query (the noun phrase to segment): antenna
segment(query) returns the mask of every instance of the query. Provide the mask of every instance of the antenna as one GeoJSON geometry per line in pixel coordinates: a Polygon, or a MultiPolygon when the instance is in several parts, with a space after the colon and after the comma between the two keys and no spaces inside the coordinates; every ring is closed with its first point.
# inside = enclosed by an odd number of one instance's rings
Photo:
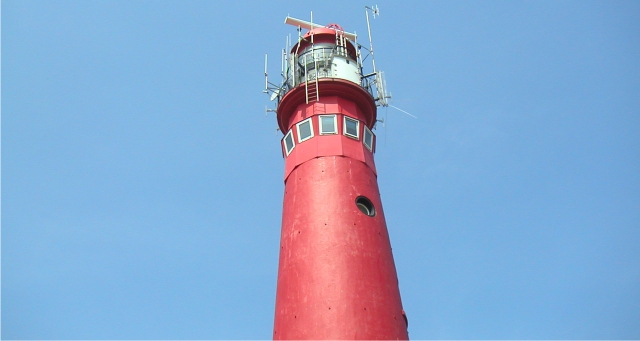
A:
{"type": "MultiPolygon", "coordinates": [[[[313,23],[298,19],[287,16],[285,19],[285,24],[286,24],[309,30],[311,30],[315,28],[320,28],[325,27],[325,26],[313,23]]],[[[346,37],[351,40],[355,40],[356,38],[356,34],[354,33],[344,32],[345,37],[346,37]]]]}
{"type": "Polygon", "coordinates": [[[377,6],[377,5],[372,8],[372,7],[365,6],[366,19],[367,25],[368,34],[370,45],[370,52],[372,59],[373,73],[377,72],[376,71],[375,61],[374,56],[374,52],[372,42],[372,38],[370,26],[368,10],[371,10],[373,14],[374,20],[377,13],[378,17],[380,15],[379,10],[377,6]]]}
{"type": "Polygon", "coordinates": [[[282,50],[281,63],[281,76],[284,77],[285,64],[286,54],[284,47],[282,50]]]}
{"type": "Polygon", "coordinates": [[[266,106],[268,105],[265,105],[265,116],[268,116],[268,113],[271,112],[276,112],[278,111],[274,109],[270,109],[266,106]]]}
{"type": "Polygon", "coordinates": [[[268,76],[267,67],[268,61],[267,63],[268,57],[268,56],[266,53],[265,55],[264,73],[265,77],[265,88],[263,91],[264,93],[268,93],[268,76]]]}
{"type": "Polygon", "coordinates": [[[374,81],[376,85],[377,94],[379,103],[383,106],[388,106],[389,104],[387,100],[392,96],[386,94],[386,82],[384,78],[384,72],[380,71],[379,71],[375,73],[375,77],[374,81]]]}
{"type": "Polygon", "coordinates": [[[386,92],[386,83],[384,79],[384,73],[376,69],[375,59],[374,54],[374,48],[372,42],[372,37],[369,16],[369,11],[371,11],[374,19],[380,15],[379,9],[377,5],[370,7],[365,5],[365,10],[367,26],[367,30],[370,44],[369,53],[371,55],[372,67],[373,71],[365,77],[373,76],[373,79],[367,82],[375,87],[376,93],[377,98],[376,99],[377,105],[380,105],[386,107],[389,105],[388,100],[392,96],[386,92]]]}
{"type": "Polygon", "coordinates": [[[280,94],[280,92],[281,88],[277,88],[279,89],[274,90],[270,98],[270,101],[272,101],[276,99],[280,94]]]}

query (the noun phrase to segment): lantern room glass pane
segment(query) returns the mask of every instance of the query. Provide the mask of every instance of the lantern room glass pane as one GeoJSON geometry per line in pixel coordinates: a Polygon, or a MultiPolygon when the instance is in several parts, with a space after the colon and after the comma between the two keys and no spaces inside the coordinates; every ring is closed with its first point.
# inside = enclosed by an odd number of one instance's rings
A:
{"type": "Polygon", "coordinates": [[[345,116],[344,125],[344,134],[346,135],[354,138],[359,139],[359,121],[345,116]]]}
{"type": "Polygon", "coordinates": [[[312,137],[313,137],[313,131],[311,119],[307,119],[307,120],[301,122],[297,124],[298,134],[298,138],[299,142],[302,142],[312,137]]]}
{"type": "Polygon", "coordinates": [[[319,115],[320,123],[320,133],[321,135],[328,134],[337,134],[337,132],[336,115],[321,115],[320,117],[319,115]]]}

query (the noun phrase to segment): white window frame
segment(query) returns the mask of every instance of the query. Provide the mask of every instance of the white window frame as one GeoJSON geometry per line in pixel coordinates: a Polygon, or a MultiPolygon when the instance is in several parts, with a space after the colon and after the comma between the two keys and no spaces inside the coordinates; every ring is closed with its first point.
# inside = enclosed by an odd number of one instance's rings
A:
{"type": "Polygon", "coordinates": [[[319,134],[322,135],[333,135],[338,134],[337,117],[337,115],[333,114],[335,115],[319,115],[318,121],[319,123],[319,134]],[[322,118],[327,118],[325,117],[332,118],[333,120],[334,128],[334,132],[323,132],[323,129],[322,118]]]}
{"type": "Polygon", "coordinates": [[[311,118],[308,118],[308,119],[301,121],[296,124],[297,133],[298,137],[298,143],[301,143],[305,141],[314,137],[314,135],[313,122],[311,118]],[[301,138],[300,130],[300,126],[307,122],[309,123],[311,135],[304,139],[301,138]]]}
{"type": "Polygon", "coordinates": [[[365,125],[364,127],[363,140],[363,144],[371,151],[373,151],[374,137],[375,136],[369,128],[365,125]],[[371,138],[370,145],[367,144],[367,135],[368,133],[371,138]]]}
{"type": "Polygon", "coordinates": [[[289,130],[289,132],[283,137],[282,141],[287,157],[292,152],[296,145],[295,140],[293,136],[293,130],[289,130]],[[291,137],[291,141],[293,145],[292,146],[290,150],[287,146],[287,142],[286,141],[287,137],[291,137]]]}
{"type": "Polygon", "coordinates": [[[359,130],[360,121],[356,119],[346,116],[344,116],[343,134],[346,136],[359,140],[359,136],[360,128],[359,130]],[[347,131],[347,121],[349,120],[355,122],[356,122],[356,135],[349,134],[347,131]]]}

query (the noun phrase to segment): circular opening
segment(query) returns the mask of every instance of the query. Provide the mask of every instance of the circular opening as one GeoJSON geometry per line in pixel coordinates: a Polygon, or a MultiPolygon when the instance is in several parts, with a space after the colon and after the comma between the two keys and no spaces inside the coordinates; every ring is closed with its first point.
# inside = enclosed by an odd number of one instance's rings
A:
{"type": "Polygon", "coordinates": [[[360,211],[368,216],[372,217],[375,216],[375,209],[372,203],[368,198],[361,196],[357,198],[356,199],[356,205],[360,211]]]}

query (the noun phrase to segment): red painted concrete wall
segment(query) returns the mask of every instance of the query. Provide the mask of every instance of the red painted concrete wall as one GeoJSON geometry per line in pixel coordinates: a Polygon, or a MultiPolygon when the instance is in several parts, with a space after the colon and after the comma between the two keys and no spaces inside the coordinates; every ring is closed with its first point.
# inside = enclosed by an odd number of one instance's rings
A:
{"type": "Polygon", "coordinates": [[[273,339],[408,339],[407,330],[403,313],[396,272],[375,174],[364,162],[339,155],[312,159],[298,166],[286,179],[274,332],[273,339]],[[376,210],[376,215],[371,217],[361,212],[355,204],[357,196],[365,196],[370,199],[376,210]]]}
{"type": "Polygon", "coordinates": [[[293,90],[285,96],[278,109],[278,121],[285,134],[290,130],[294,131],[295,147],[285,159],[285,188],[273,339],[408,339],[406,319],[402,307],[396,272],[379,192],[373,154],[362,142],[364,126],[372,127],[376,116],[373,98],[356,84],[323,79],[320,83],[320,100],[306,105],[303,86],[293,90]],[[338,135],[319,135],[318,115],[338,114],[338,135]],[[295,124],[309,118],[313,120],[314,137],[299,143],[295,124]],[[343,134],[343,116],[360,120],[360,139],[354,139],[343,134]],[[376,214],[372,217],[360,211],[355,202],[360,195],[368,198],[374,205],[376,214]]]}

